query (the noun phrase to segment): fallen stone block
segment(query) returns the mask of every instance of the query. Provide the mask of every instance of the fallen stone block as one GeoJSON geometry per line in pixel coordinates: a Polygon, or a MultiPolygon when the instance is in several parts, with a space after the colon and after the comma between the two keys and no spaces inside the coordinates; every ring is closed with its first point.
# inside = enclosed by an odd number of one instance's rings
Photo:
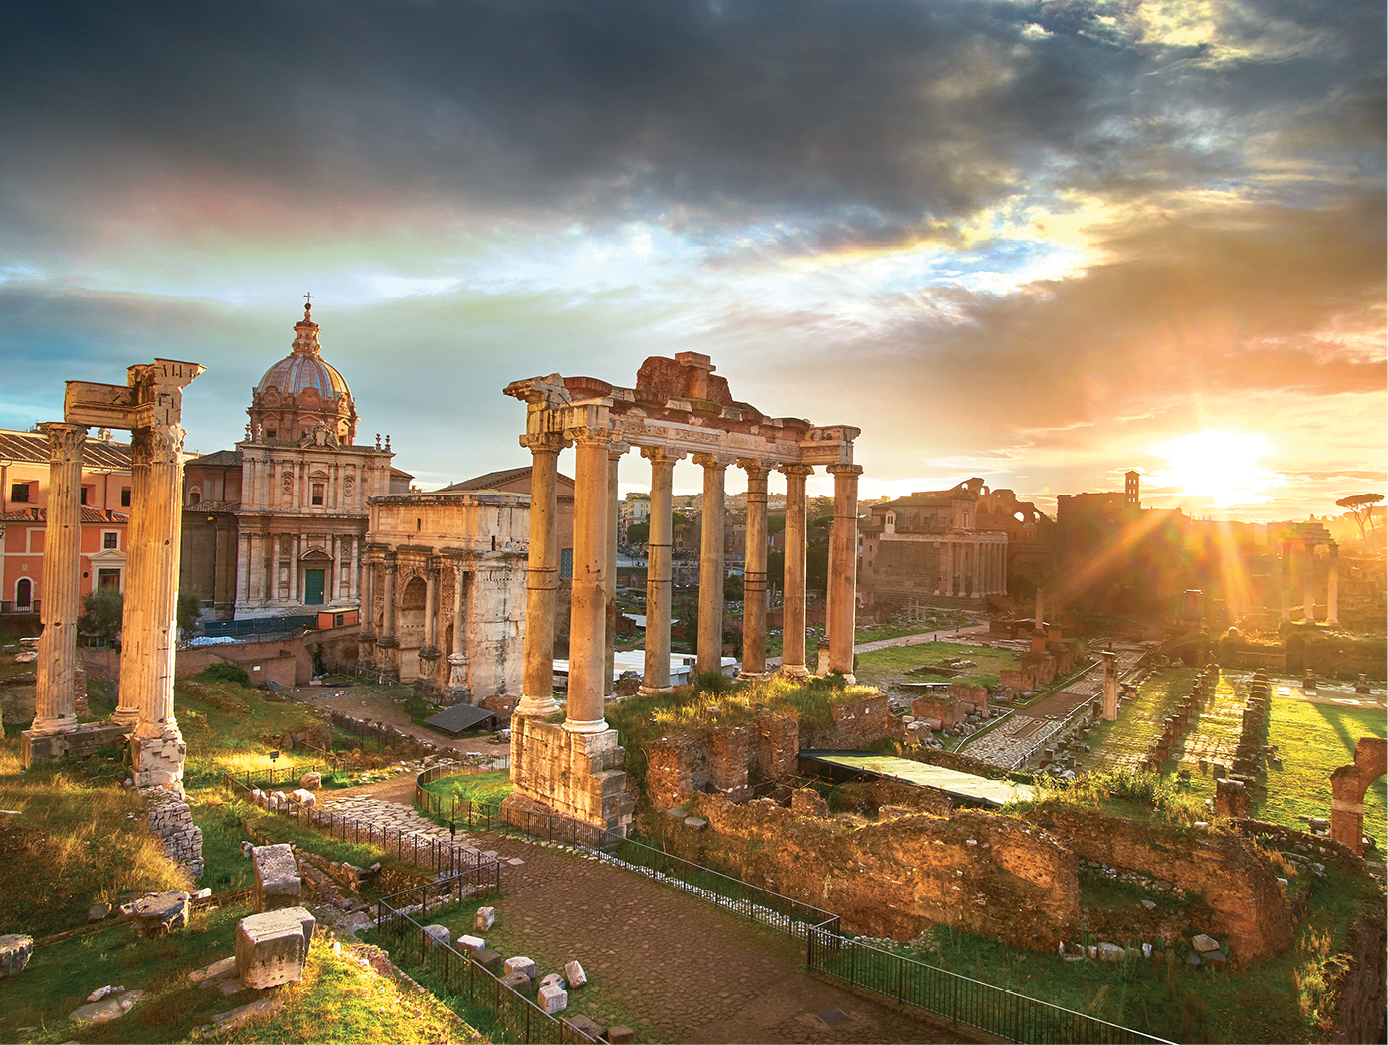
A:
{"type": "Polygon", "coordinates": [[[132,907],[136,936],[155,937],[186,928],[190,905],[190,894],[182,890],[170,890],[164,892],[147,895],[135,901],[132,907]]]}
{"type": "Polygon", "coordinates": [[[531,988],[531,978],[523,973],[513,972],[502,976],[499,981],[504,986],[522,995],[529,993],[531,988]]]}
{"type": "Polygon", "coordinates": [[[520,956],[505,959],[504,967],[506,974],[519,973],[525,974],[527,977],[534,978],[536,970],[535,962],[528,957],[520,956]]]}
{"type": "Polygon", "coordinates": [[[302,789],[315,790],[321,786],[321,773],[310,771],[302,775],[299,782],[302,789]]]}
{"type": "Polygon", "coordinates": [[[1115,962],[1123,959],[1125,953],[1123,948],[1117,945],[1107,942],[1098,944],[1098,956],[1099,960],[1115,962]]]}
{"type": "Polygon", "coordinates": [[[493,975],[499,977],[505,974],[504,960],[500,952],[484,947],[474,952],[471,956],[475,961],[493,975]]]}
{"type": "Polygon", "coordinates": [[[539,983],[540,988],[557,985],[562,988],[565,984],[562,976],[557,973],[549,973],[540,978],[539,983]]]}
{"type": "Polygon", "coordinates": [[[210,987],[217,981],[236,974],[236,961],[234,955],[220,960],[211,964],[205,969],[192,971],[189,975],[190,981],[202,984],[203,988],[210,987]]]}
{"type": "Polygon", "coordinates": [[[1196,950],[1203,952],[1217,951],[1220,946],[1216,940],[1205,934],[1201,933],[1192,938],[1192,943],[1196,950]]]}
{"type": "Polygon", "coordinates": [[[576,959],[567,963],[564,968],[564,975],[571,989],[584,986],[588,982],[582,966],[576,959]]]}
{"type": "Polygon", "coordinates": [[[74,1021],[97,1024],[104,1023],[122,1016],[131,1009],[143,994],[143,990],[134,990],[110,995],[97,1002],[82,1006],[70,1014],[69,1018],[74,1021]]]}
{"type": "Polygon", "coordinates": [[[243,984],[254,989],[263,989],[285,983],[298,981],[301,977],[316,923],[312,914],[302,907],[293,906],[260,913],[241,919],[237,926],[235,953],[236,970],[243,984]]]}
{"type": "Polygon", "coordinates": [[[485,949],[485,940],[479,937],[468,935],[462,935],[457,938],[457,945],[459,949],[467,953],[475,953],[485,949]]]}
{"type": "Polygon", "coordinates": [[[474,921],[474,928],[480,930],[485,931],[489,930],[493,927],[495,919],[495,911],[493,907],[489,906],[479,907],[475,914],[474,921]]]}
{"type": "Polygon", "coordinates": [[[634,1045],[635,1039],[635,1033],[630,1027],[623,1025],[615,1025],[608,1028],[607,1041],[612,1045],[634,1045]]]}
{"type": "Polygon", "coordinates": [[[91,906],[88,911],[87,922],[92,923],[102,921],[109,915],[112,909],[111,905],[106,903],[98,903],[91,906]]]}
{"type": "Polygon", "coordinates": [[[289,843],[267,846],[254,847],[252,851],[256,883],[255,888],[257,912],[262,912],[298,906],[302,885],[293,851],[289,843]]]}
{"type": "Polygon", "coordinates": [[[451,933],[447,926],[433,924],[423,927],[426,944],[431,947],[448,945],[451,940],[451,933]]]}
{"type": "Polygon", "coordinates": [[[220,1030],[234,1029],[252,1017],[270,1015],[282,1009],[284,1005],[283,999],[277,996],[263,998],[212,1017],[214,1025],[220,1030]]]}
{"type": "Polygon", "coordinates": [[[295,803],[307,809],[314,808],[316,801],[314,794],[310,791],[304,788],[300,788],[292,791],[291,800],[295,803]]]}
{"type": "Polygon", "coordinates": [[[268,797],[268,808],[275,811],[287,809],[289,804],[288,798],[283,791],[274,791],[268,797]]]}
{"type": "Polygon", "coordinates": [[[606,1032],[605,1028],[588,1017],[581,1015],[574,1016],[566,1018],[566,1022],[576,1031],[586,1037],[595,1041],[603,1038],[606,1032]]]}
{"type": "Polygon", "coordinates": [[[553,1015],[566,1009],[568,1000],[567,992],[559,984],[541,985],[538,994],[538,1004],[548,1015],[553,1015]]]}

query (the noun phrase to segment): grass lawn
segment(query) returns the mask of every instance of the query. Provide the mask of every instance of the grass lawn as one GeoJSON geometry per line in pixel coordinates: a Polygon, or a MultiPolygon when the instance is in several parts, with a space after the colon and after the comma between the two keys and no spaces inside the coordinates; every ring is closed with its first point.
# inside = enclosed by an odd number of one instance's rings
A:
{"type": "Polygon", "coordinates": [[[506,769],[479,773],[463,773],[442,777],[424,785],[424,790],[448,799],[498,805],[510,794],[514,786],[506,769]]]}
{"type": "Polygon", "coordinates": [[[891,685],[906,681],[923,682],[975,681],[981,684],[995,684],[1001,671],[1015,669],[1019,664],[1019,655],[1011,650],[991,648],[968,643],[941,641],[886,648],[858,654],[855,675],[861,683],[869,685],[891,685]],[[954,679],[926,674],[910,675],[912,669],[923,666],[945,667],[946,662],[955,659],[974,660],[975,666],[964,669],[960,676],[954,679]]]}

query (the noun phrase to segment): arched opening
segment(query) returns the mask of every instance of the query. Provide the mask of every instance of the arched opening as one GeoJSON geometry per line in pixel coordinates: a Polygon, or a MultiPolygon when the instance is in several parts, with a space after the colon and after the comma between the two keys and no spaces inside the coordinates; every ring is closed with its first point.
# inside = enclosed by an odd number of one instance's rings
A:
{"type": "Polygon", "coordinates": [[[1330,836],[1362,855],[1363,849],[1363,800],[1368,787],[1388,771],[1388,740],[1376,737],[1361,737],[1357,743],[1355,761],[1334,771],[1331,776],[1332,790],[1332,802],[1330,836]]]}
{"type": "Polygon", "coordinates": [[[399,642],[400,682],[410,682],[419,676],[419,650],[424,642],[427,585],[422,577],[413,577],[405,585],[400,597],[399,632],[397,637],[399,642]]]}
{"type": "Polygon", "coordinates": [[[16,583],[15,596],[15,610],[29,610],[32,606],[32,581],[27,578],[22,578],[16,583]]]}

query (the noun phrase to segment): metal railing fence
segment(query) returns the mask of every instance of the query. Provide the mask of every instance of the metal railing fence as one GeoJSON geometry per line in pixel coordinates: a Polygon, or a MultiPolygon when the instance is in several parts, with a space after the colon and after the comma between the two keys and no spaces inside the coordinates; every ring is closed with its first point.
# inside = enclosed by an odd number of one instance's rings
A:
{"type": "Polygon", "coordinates": [[[807,965],[810,970],[1004,1038],[1033,1045],[1069,1045],[1074,1042],[1101,1045],[1171,1045],[1166,1040],[973,979],[850,939],[824,928],[816,927],[807,936],[807,965]]]}

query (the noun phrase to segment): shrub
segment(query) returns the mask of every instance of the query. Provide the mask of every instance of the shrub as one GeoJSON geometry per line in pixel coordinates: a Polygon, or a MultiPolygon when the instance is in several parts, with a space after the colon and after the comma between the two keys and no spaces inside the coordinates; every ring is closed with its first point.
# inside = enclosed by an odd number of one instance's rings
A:
{"type": "Polygon", "coordinates": [[[205,683],[228,682],[251,688],[252,684],[248,672],[240,666],[229,662],[217,662],[212,664],[195,677],[205,683]]]}

